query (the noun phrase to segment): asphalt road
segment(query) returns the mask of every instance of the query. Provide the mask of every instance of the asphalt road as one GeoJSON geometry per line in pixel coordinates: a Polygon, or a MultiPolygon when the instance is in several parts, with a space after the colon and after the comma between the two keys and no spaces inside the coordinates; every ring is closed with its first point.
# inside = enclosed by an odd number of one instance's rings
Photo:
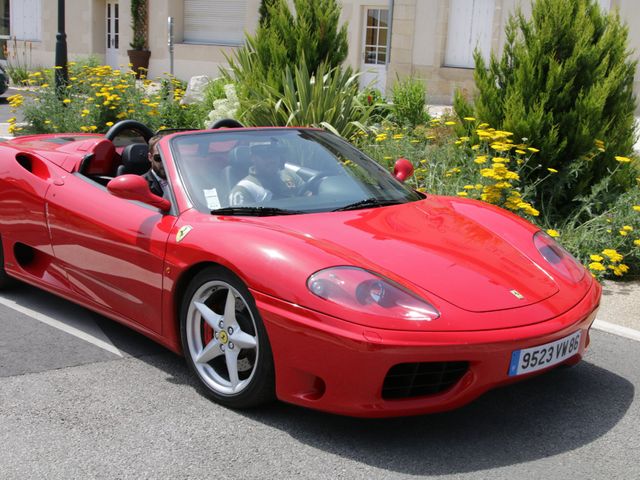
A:
{"type": "Polygon", "coordinates": [[[463,409],[449,413],[411,418],[383,420],[350,419],[306,410],[280,403],[243,413],[222,408],[202,396],[182,359],[138,335],[82,308],[24,285],[0,295],[0,478],[4,479],[111,478],[347,478],[351,479],[437,477],[469,479],[624,479],[640,477],[640,409],[636,389],[640,384],[640,343],[596,330],[592,334],[592,344],[584,362],[573,368],[557,370],[532,380],[490,392],[463,409]]]}

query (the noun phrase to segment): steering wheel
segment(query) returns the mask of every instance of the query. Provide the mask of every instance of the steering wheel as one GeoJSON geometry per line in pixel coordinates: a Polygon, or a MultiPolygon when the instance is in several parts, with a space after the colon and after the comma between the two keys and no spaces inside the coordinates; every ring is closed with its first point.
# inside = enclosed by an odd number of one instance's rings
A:
{"type": "Polygon", "coordinates": [[[106,139],[112,141],[122,132],[128,130],[132,130],[138,133],[143,137],[146,142],[148,142],[150,138],[154,136],[154,132],[148,127],[142,123],[134,120],[122,120],[113,125],[106,133],[105,136],[106,139]]]}
{"type": "Polygon", "coordinates": [[[297,188],[296,195],[299,196],[303,196],[307,194],[313,195],[317,194],[318,188],[321,182],[326,176],[321,173],[317,173],[312,176],[306,181],[297,188]]]}
{"type": "Polygon", "coordinates": [[[221,119],[213,123],[210,129],[229,128],[244,128],[244,125],[243,125],[235,119],[225,118],[226,119],[221,119]]]}

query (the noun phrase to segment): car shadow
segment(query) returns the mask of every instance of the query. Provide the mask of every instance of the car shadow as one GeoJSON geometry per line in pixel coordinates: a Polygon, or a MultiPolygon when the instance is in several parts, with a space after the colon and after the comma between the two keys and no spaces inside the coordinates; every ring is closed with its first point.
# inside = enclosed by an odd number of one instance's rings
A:
{"type": "MultiPolygon", "coordinates": [[[[621,421],[634,399],[635,390],[631,381],[585,360],[572,368],[555,370],[528,380],[491,391],[465,407],[451,412],[413,417],[385,419],[361,419],[338,416],[301,408],[280,402],[247,411],[225,410],[230,415],[240,415],[286,433],[296,440],[316,449],[390,472],[417,475],[458,474],[524,463],[578,449],[603,436],[621,421]]],[[[96,314],[90,314],[119,350],[165,373],[167,382],[203,391],[183,359],[134,331],[96,314]]],[[[211,414],[220,416],[222,407],[211,402],[211,414]]],[[[19,303],[26,296],[12,295],[19,303]]],[[[45,294],[43,301],[55,301],[45,294]]],[[[70,308],[85,310],[70,303],[70,308]]]]}
{"type": "Polygon", "coordinates": [[[556,370],[530,380],[491,391],[465,407],[451,412],[415,417],[367,420],[335,416],[282,404],[243,413],[248,417],[284,431],[297,440],[310,446],[381,469],[413,475],[437,475],[463,473],[523,463],[577,449],[592,442],[609,431],[624,417],[634,398],[634,386],[626,379],[588,362],[584,362],[572,368],[556,370]]]}

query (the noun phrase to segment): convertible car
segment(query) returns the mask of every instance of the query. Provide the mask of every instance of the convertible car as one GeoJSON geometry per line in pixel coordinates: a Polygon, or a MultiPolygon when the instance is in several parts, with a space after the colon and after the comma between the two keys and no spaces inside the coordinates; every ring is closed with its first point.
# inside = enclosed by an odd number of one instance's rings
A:
{"type": "Polygon", "coordinates": [[[152,194],[143,174],[149,170],[148,140],[154,133],[138,122],[126,120],[113,126],[106,135],[58,134],[19,137],[0,144],[0,288],[19,280],[40,287],[131,327],[186,358],[204,393],[231,409],[253,407],[275,399],[338,414],[368,417],[413,415],[458,408],[492,388],[580,361],[589,343],[589,330],[599,306],[601,287],[571,255],[537,227],[500,208],[477,201],[418,193],[403,182],[413,173],[409,161],[398,159],[394,176],[344,140],[328,132],[309,128],[243,128],[231,120],[212,130],[164,133],[156,146],[169,182],[163,198],[152,194]],[[270,190],[270,181],[255,181],[264,158],[271,162],[281,187],[270,190]],[[241,186],[263,192],[252,200],[235,201],[234,193],[241,186]]]}

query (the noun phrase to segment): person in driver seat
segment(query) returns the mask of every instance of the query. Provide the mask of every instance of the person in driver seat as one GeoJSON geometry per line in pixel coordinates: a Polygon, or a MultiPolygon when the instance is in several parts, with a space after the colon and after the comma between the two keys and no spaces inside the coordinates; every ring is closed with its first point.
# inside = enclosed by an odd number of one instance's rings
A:
{"type": "Polygon", "coordinates": [[[161,137],[162,136],[157,135],[149,139],[148,146],[148,157],[151,164],[151,169],[141,176],[147,180],[150,189],[152,193],[163,198],[168,189],[168,184],[163,164],[160,156],[157,150],[156,146],[161,137]]]}
{"type": "Polygon", "coordinates": [[[250,148],[252,165],[249,169],[249,174],[234,186],[229,195],[229,202],[231,206],[241,205],[251,203],[259,203],[275,199],[294,196],[304,182],[300,176],[283,168],[278,148],[271,145],[255,145],[250,148]]]}

